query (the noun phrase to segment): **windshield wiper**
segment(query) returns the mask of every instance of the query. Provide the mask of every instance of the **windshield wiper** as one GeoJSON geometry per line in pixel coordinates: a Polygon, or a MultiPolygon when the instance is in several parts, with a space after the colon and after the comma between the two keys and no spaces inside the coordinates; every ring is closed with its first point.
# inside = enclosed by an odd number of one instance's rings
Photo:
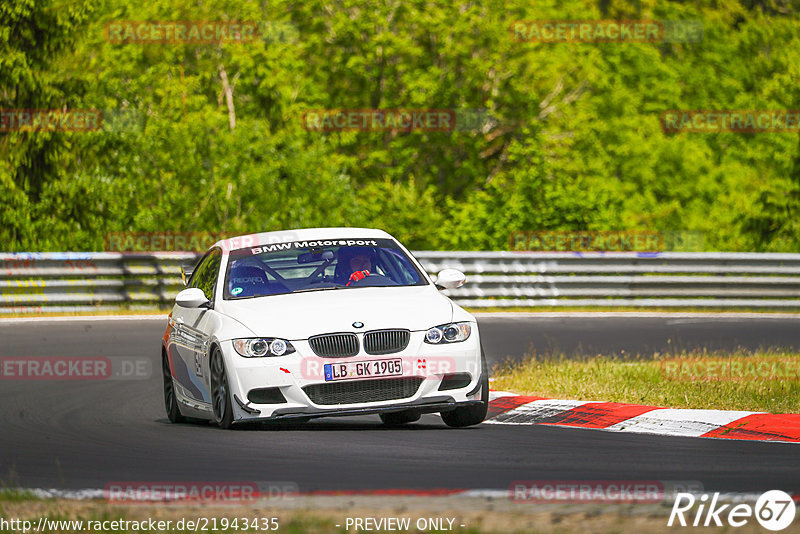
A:
{"type": "Polygon", "coordinates": [[[331,286],[315,288],[308,288],[296,290],[291,293],[307,292],[316,291],[333,290],[344,289],[347,287],[343,285],[338,285],[336,286],[331,286]]]}

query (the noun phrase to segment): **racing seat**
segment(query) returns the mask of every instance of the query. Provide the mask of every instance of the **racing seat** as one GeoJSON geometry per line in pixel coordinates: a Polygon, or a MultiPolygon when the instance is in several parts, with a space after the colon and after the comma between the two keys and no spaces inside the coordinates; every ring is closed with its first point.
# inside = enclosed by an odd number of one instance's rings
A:
{"type": "Polygon", "coordinates": [[[275,281],[270,281],[266,273],[261,268],[250,266],[240,266],[231,268],[228,292],[235,297],[247,297],[259,295],[268,295],[289,292],[288,288],[282,283],[275,281]]]}

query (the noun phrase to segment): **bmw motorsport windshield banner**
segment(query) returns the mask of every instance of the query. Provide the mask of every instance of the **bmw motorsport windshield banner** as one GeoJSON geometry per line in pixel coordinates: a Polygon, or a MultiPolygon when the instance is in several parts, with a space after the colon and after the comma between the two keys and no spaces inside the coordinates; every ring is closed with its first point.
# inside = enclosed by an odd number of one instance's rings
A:
{"type": "Polygon", "coordinates": [[[344,239],[307,240],[268,244],[255,247],[244,248],[235,250],[230,253],[233,255],[256,255],[264,253],[295,250],[314,249],[329,247],[358,246],[398,248],[396,244],[392,239],[351,239],[344,239]]]}

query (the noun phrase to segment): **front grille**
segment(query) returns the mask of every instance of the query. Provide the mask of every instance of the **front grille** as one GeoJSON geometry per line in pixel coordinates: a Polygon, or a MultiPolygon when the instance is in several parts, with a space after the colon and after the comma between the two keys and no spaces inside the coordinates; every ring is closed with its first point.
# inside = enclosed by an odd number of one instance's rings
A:
{"type": "Polygon", "coordinates": [[[392,329],[390,330],[380,330],[367,332],[364,337],[364,343],[365,351],[371,355],[383,355],[403,351],[407,346],[410,339],[410,331],[401,329],[392,329]]]}
{"type": "Polygon", "coordinates": [[[359,347],[358,340],[355,334],[349,333],[341,333],[337,334],[327,334],[316,336],[309,338],[309,343],[315,354],[321,357],[348,357],[357,355],[359,351],[359,347]]]}
{"type": "Polygon", "coordinates": [[[424,379],[419,377],[398,378],[345,381],[310,385],[303,388],[304,392],[316,405],[335,405],[385,401],[407,398],[412,396],[416,393],[424,379]]]}

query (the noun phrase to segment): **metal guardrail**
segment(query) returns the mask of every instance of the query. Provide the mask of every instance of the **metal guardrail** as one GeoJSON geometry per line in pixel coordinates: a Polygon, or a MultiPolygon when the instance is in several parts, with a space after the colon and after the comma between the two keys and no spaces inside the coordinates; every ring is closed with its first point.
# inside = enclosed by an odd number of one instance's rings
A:
{"type": "Polygon", "coordinates": [[[178,292],[184,287],[180,273],[180,267],[193,265],[201,255],[194,253],[157,253],[0,253],[0,314],[19,313],[74,312],[101,311],[124,309],[135,310],[150,310],[169,306],[178,292]]]}
{"type": "MultiPolygon", "coordinates": [[[[598,306],[631,307],[739,307],[773,309],[800,308],[800,254],[726,253],[655,253],[441,252],[423,251],[414,253],[429,273],[433,274],[446,267],[459,269],[467,273],[467,285],[447,293],[460,304],[473,308],[496,307],[594,307],[598,306]]],[[[168,307],[181,287],[180,266],[192,266],[200,255],[193,253],[0,253],[0,313],[33,313],[99,311],[115,309],[151,309],[168,307]]]]}
{"type": "Polygon", "coordinates": [[[425,252],[416,254],[430,273],[446,267],[456,268],[468,273],[468,282],[464,287],[448,292],[459,304],[470,307],[593,307],[604,306],[627,307],[735,307],[784,309],[800,307],[800,254],[730,253],[651,253],[623,252],[619,253],[535,252],[425,252]]]}

